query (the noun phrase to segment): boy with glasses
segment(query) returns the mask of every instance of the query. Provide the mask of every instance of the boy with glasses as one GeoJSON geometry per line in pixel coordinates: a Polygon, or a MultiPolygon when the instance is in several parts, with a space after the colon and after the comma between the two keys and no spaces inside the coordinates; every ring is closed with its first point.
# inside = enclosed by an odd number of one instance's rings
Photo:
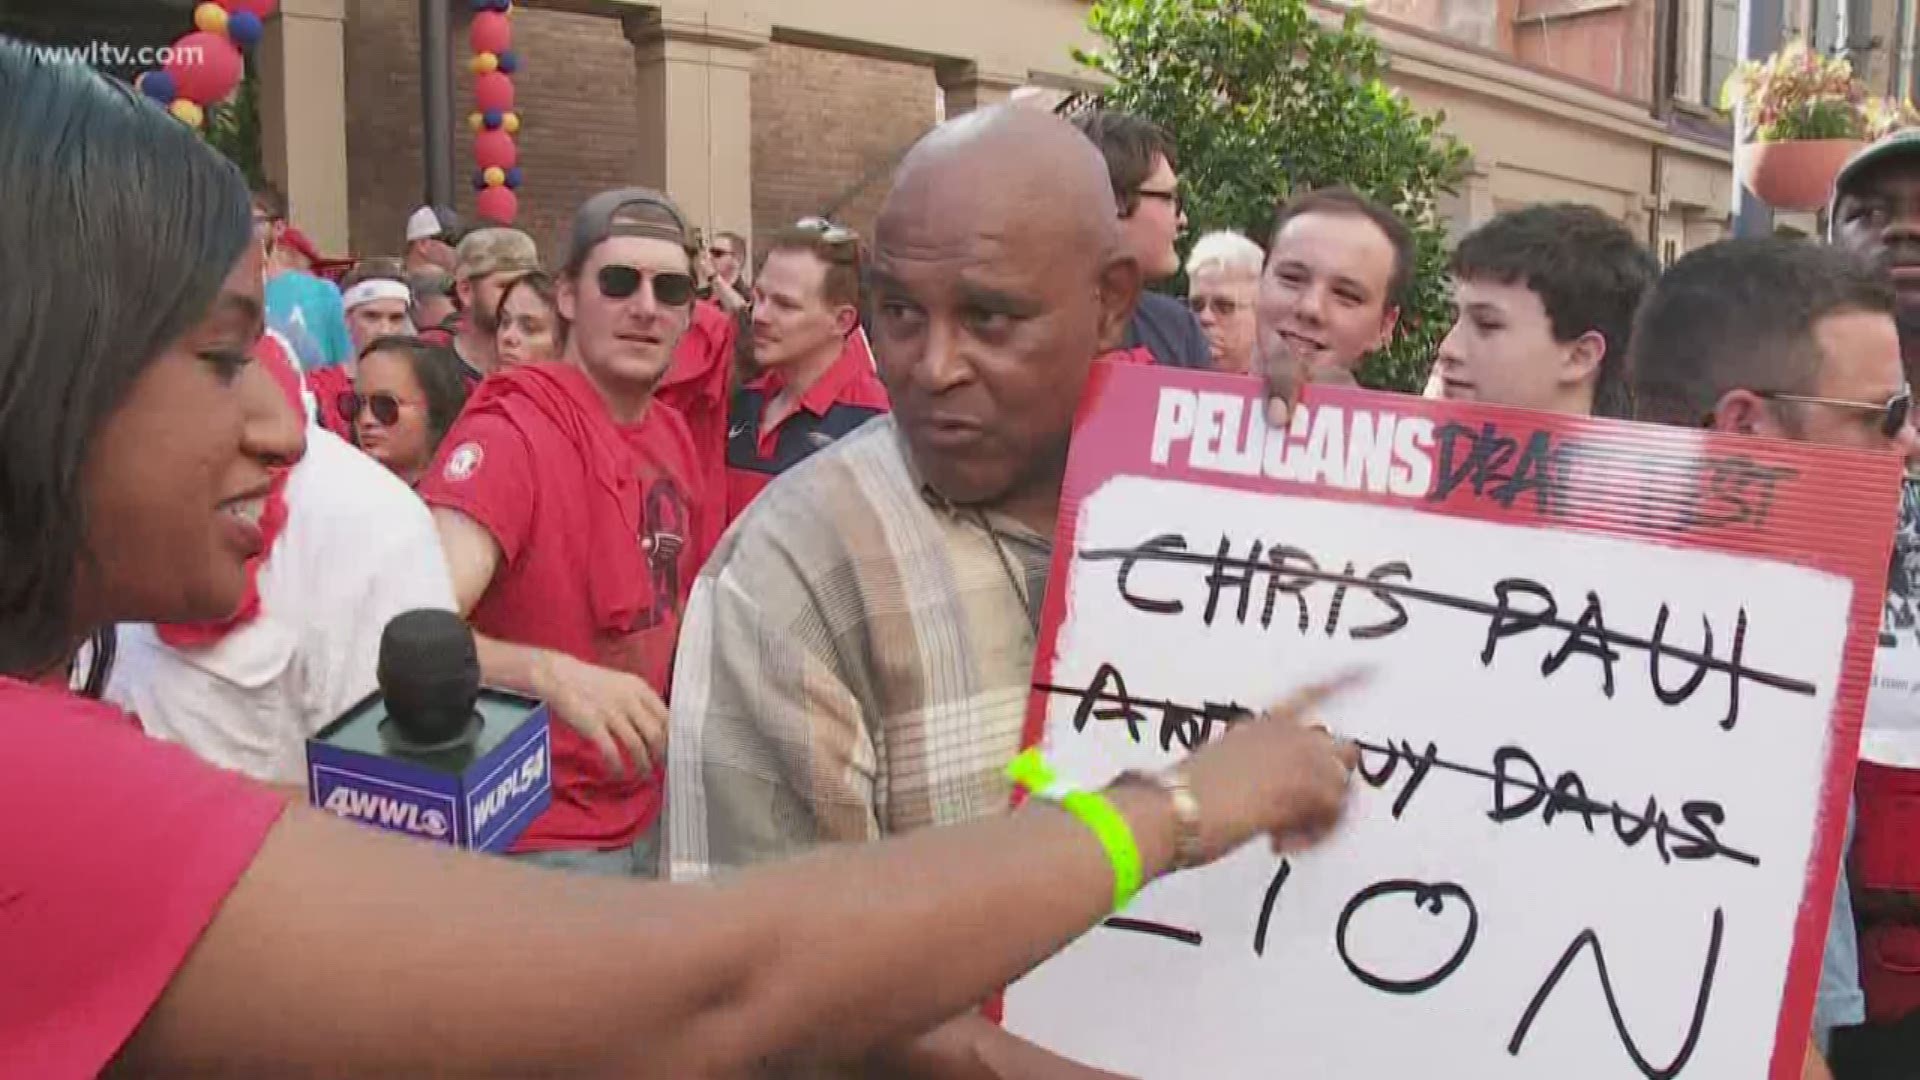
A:
{"type": "MultiPolygon", "coordinates": [[[[1171,136],[1152,122],[1125,113],[1101,110],[1090,113],[1075,121],[1080,130],[1099,150],[1105,160],[1119,215],[1124,252],[1135,261],[1148,287],[1173,279],[1182,268],[1176,242],[1186,223],[1178,182],[1176,153],[1171,136]]],[[[1146,350],[1158,364],[1207,370],[1211,354],[1206,337],[1185,304],[1171,297],[1149,291],[1142,293],[1121,350],[1146,350]]]]}
{"type": "Polygon", "coordinates": [[[420,487],[435,511],[459,603],[477,632],[483,679],[545,699],[554,711],[552,808],[532,825],[515,850],[547,865],[605,874],[653,875],[667,719],[664,701],[684,601],[710,535],[693,438],[679,413],[653,398],[692,319],[695,297],[689,230],[678,209],[659,192],[629,187],[597,195],[578,210],[556,301],[570,327],[562,363],[525,365],[497,373],[481,385],[420,487]]]}

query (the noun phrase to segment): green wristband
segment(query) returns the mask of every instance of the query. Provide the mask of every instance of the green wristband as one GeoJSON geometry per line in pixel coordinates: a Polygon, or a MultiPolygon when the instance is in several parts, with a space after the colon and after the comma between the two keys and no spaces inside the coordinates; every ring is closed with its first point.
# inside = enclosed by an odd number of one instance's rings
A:
{"type": "Polygon", "coordinates": [[[1143,872],[1141,858],[1136,840],[1126,819],[1103,794],[1063,786],[1038,749],[1030,748],[1014,759],[1005,770],[1008,779],[1034,796],[1055,803],[1080,821],[1096,836],[1108,858],[1114,877],[1112,910],[1118,912],[1128,905],[1141,888],[1143,872]]]}

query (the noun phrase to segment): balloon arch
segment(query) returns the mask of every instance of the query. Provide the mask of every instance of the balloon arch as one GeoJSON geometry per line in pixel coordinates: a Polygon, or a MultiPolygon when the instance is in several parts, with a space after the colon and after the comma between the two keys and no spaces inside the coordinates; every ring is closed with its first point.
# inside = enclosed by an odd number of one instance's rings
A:
{"type": "MultiPolygon", "coordinates": [[[[469,0],[474,13],[469,33],[475,110],[468,119],[474,131],[476,209],[480,217],[499,225],[511,225],[519,213],[517,192],[522,182],[515,139],[522,122],[515,110],[515,87],[511,77],[519,68],[519,57],[513,49],[513,0],[469,0]]],[[[245,51],[261,40],[265,20],[275,12],[279,0],[206,0],[193,10],[195,30],[175,41],[162,68],[142,73],[134,83],[140,91],[163,106],[178,120],[197,130],[204,128],[209,108],[230,99],[244,75],[245,51]]]]}

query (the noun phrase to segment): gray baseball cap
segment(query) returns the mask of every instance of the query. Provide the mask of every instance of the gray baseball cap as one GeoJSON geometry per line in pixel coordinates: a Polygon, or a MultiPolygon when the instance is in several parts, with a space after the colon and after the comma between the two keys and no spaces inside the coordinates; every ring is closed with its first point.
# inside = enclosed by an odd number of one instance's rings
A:
{"type": "Polygon", "coordinates": [[[691,243],[691,231],[677,205],[663,193],[645,187],[628,187],[603,192],[587,200],[575,214],[566,264],[569,273],[579,271],[594,247],[613,236],[630,236],[666,240],[687,249],[691,243]]]}

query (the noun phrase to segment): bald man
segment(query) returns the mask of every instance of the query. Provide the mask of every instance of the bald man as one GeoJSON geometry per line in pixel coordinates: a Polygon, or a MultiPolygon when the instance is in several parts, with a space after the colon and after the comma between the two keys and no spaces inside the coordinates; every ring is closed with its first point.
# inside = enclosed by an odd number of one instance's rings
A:
{"type": "MultiPolygon", "coordinates": [[[[826,842],[860,842],[1006,812],[1010,792],[1001,770],[1018,751],[1072,420],[1093,358],[1121,343],[1140,290],[1140,269],[1123,251],[1107,169],[1095,148],[1067,123],[1033,110],[1003,108],[967,115],[932,132],[904,160],[877,225],[872,272],[873,347],[895,408],[781,477],[752,505],[707,563],[692,593],[676,662],[668,782],[671,874],[680,881],[799,854],[826,842]]],[[[1099,1076],[1039,1051],[982,1021],[952,1024],[916,1050],[965,1076],[1099,1076]]]]}

